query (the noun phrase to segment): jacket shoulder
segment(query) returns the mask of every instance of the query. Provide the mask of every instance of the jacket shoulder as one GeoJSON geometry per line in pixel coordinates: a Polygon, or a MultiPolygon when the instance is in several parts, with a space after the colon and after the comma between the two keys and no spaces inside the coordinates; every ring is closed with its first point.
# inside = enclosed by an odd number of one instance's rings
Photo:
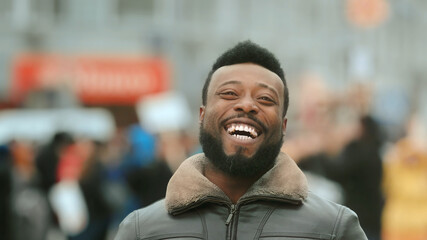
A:
{"type": "Polygon", "coordinates": [[[273,214],[270,216],[269,223],[265,225],[265,232],[279,228],[278,224],[287,231],[298,236],[315,237],[321,239],[332,239],[341,240],[345,239],[360,240],[368,240],[359,223],[358,217],[353,211],[346,207],[341,205],[324,199],[310,192],[307,197],[301,205],[297,206],[282,205],[277,207],[273,214]]]}
{"type": "Polygon", "coordinates": [[[200,221],[197,212],[190,211],[190,212],[177,216],[172,216],[167,212],[164,199],[156,202],[144,208],[134,211],[125,218],[120,225],[115,240],[157,239],[160,239],[176,237],[186,237],[201,238],[203,235],[202,228],[200,221]],[[191,217],[187,215],[196,215],[191,217]],[[194,230],[201,229],[198,231],[194,230]]]}

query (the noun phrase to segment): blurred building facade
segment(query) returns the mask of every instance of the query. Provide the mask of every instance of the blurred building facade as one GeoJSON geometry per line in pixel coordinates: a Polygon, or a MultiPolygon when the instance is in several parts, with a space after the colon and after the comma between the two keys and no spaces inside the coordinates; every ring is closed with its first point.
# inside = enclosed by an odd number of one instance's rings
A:
{"type": "Polygon", "coordinates": [[[409,91],[420,86],[425,80],[424,54],[426,49],[427,35],[425,31],[427,3],[421,0],[408,1],[390,0],[377,0],[378,4],[369,4],[361,8],[361,12],[383,12],[382,19],[372,20],[372,24],[360,25],[350,16],[358,13],[350,1],[289,1],[227,0],[207,1],[185,0],[174,1],[160,0],[96,0],[92,1],[76,0],[0,0],[0,100],[7,99],[11,81],[10,66],[17,53],[32,51],[65,54],[117,54],[162,55],[173,64],[173,87],[177,90],[185,93],[192,107],[197,110],[200,100],[200,90],[212,61],[220,51],[243,39],[250,39],[273,50],[283,63],[290,83],[303,71],[309,70],[318,72],[333,86],[339,88],[345,87],[351,81],[373,81],[382,86],[398,86],[409,91]]]}

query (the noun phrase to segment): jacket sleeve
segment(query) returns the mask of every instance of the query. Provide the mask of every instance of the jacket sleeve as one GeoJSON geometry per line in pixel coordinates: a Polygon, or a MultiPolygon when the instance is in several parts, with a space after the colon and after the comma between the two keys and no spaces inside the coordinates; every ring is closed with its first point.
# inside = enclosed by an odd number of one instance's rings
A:
{"type": "Polygon", "coordinates": [[[137,215],[136,211],[135,211],[130,214],[120,223],[118,232],[117,233],[114,239],[115,240],[136,240],[138,235],[137,230],[137,215]]]}
{"type": "Polygon", "coordinates": [[[344,206],[339,217],[337,220],[336,233],[336,239],[339,240],[368,240],[368,239],[360,225],[358,218],[358,217],[355,212],[344,206]]]}

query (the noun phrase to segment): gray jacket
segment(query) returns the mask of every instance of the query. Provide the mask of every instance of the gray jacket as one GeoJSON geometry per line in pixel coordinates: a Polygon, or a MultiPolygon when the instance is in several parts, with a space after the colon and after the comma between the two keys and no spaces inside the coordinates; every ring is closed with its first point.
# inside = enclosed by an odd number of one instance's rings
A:
{"type": "Polygon", "coordinates": [[[169,183],[165,199],[157,202],[145,208],[135,211],[123,220],[115,239],[122,240],[194,239],[218,240],[231,239],[257,239],[274,240],[278,239],[297,240],[309,239],[350,240],[363,240],[367,239],[359,224],[357,216],[354,212],[343,206],[322,199],[308,192],[306,179],[304,175],[292,160],[285,153],[280,153],[274,167],[261,177],[236,204],[232,204],[228,197],[215,185],[203,176],[204,168],[207,158],[201,153],[186,160],[175,173],[169,183]]]}

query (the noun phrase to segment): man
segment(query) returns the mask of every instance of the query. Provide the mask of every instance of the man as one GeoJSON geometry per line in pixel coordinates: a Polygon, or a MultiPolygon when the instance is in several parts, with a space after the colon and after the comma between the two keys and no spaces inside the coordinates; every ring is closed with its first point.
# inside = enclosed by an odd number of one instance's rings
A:
{"type": "Polygon", "coordinates": [[[218,58],[207,78],[202,93],[203,105],[200,109],[200,141],[204,153],[193,156],[183,162],[169,182],[165,199],[157,202],[146,208],[132,212],[121,224],[116,239],[283,239],[317,239],[356,240],[367,239],[359,224],[356,214],[347,208],[324,200],[308,192],[306,178],[290,157],[280,151],[287,122],[286,115],[289,99],[285,77],[279,62],[269,51],[249,41],[238,44],[218,58]]]}

